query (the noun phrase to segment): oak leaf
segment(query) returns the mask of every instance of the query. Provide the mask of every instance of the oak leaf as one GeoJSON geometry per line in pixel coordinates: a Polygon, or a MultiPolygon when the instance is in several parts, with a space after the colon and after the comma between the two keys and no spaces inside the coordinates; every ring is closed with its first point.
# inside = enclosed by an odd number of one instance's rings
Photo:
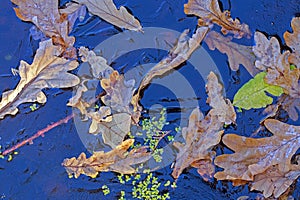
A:
{"type": "Polygon", "coordinates": [[[121,6],[118,10],[116,7],[113,2],[113,0],[100,0],[102,1],[94,0],[75,0],[75,2],[86,5],[89,11],[93,14],[98,16],[108,22],[112,24],[121,28],[123,28],[135,31],[142,31],[142,27],[137,19],[128,12],[124,6],[121,6]]]}
{"type": "Polygon", "coordinates": [[[260,108],[265,107],[273,102],[273,98],[267,95],[266,92],[267,92],[275,96],[280,96],[283,92],[282,88],[278,86],[270,85],[266,83],[265,84],[264,77],[266,76],[266,72],[262,72],[256,75],[256,76],[241,87],[235,95],[234,97],[233,104],[234,106],[248,110],[252,108],[260,108]]]}
{"type": "Polygon", "coordinates": [[[73,157],[69,159],[65,159],[62,164],[66,170],[69,175],[74,175],[75,178],[77,178],[82,174],[95,178],[98,174],[100,172],[114,171],[123,174],[131,174],[137,172],[135,168],[131,166],[142,163],[148,160],[152,155],[143,147],[136,149],[134,149],[128,152],[128,150],[133,143],[134,143],[134,139],[128,139],[123,142],[110,151],[106,153],[103,151],[94,152],[92,156],[87,159],[85,153],[81,153],[78,158],[73,157]]]}
{"type": "Polygon", "coordinates": [[[232,180],[234,185],[238,185],[242,181],[254,181],[254,176],[264,172],[273,165],[278,165],[278,169],[283,172],[288,171],[292,157],[298,149],[300,145],[300,127],[298,126],[289,125],[274,119],[267,119],[264,123],[267,129],[274,134],[270,137],[254,139],[234,134],[228,134],[223,137],[222,142],[236,153],[217,156],[215,160],[215,164],[220,167],[224,168],[224,171],[218,172],[213,176],[219,180],[232,180]]]}
{"type": "Polygon", "coordinates": [[[252,47],[242,45],[232,42],[232,37],[225,37],[218,33],[214,31],[212,31],[208,33],[204,39],[204,41],[208,46],[210,50],[214,50],[217,48],[221,53],[225,53],[228,57],[229,66],[233,71],[237,71],[239,69],[239,65],[242,64],[252,76],[255,76],[259,71],[259,70],[255,68],[255,64],[254,64],[256,59],[255,56],[252,51],[252,47]]]}
{"type": "Polygon", "coordinates": [[[259,69],[264,71],[268,68],[277,66],[278,61],[281,54],[279,41],[275,37],[271,37],[270,41],[263,33],[259,32],[255,32],[254,37],[255,42],[255,46],[253,46],[253,51],[257,58],[255,62],[255,66],[259,69]]]}
{"type": "Polygon", "coordinates": [[[279,198],[290,186],[300,175],[300,165],[291,164],[288,169],[289,170],[283,171],[279,170],[278,165],[272,166],[269,168],[264,172],[255,176],[254,180],[251,184],[251,190],[257,190],[263,192],[264,197],[267,198],[273,195],[275,198],[279,198]]]}
{"type": "Polygon", "coordinates": [[[64,50],[67,55],[66,57],[76,57],[76,51],[73,45],[75,41],[74,37],[68,35],[70,32],[67,17],[65,14],[60,14],[58,7],[58,0],[41,0],[37,1],[33,0],[10,0],[19,7],[14,8],[16,14],[20,19],[25,21],[29,21],[33,23],[48,37],[52,38],[54,44],[61,45],[64,49],[64,50]]]}
{"type": "Polygon", "coordinates": [[[74,59],[73,61],[62,58],[57,56],[61,55],[62,51],[59,47],[53,45],[51,40],[40,42],[39,48],[37,51],[33,61],[31,65],[27,64],[25,61],[21,61],[19,68],[20,81],[14,90],[10,90],[3,93],[1,102],[0,103],[0,118],[4,118],[4,116],[9,114],[14,116],[18,111],[18,106],[23,103],[27,102],[31,102],[46,103],[46,97],[42,90],[42,89],[47,88],[66,88],[76,86],[79,82],[79,77],[67,72],[74,69],[79,65],[74,59]]]}
{"type": "Polygon", "coordinates": [[[293,52],[289,57],[289,62],[295,64],[299,69],[300,65],[300,17],[295,17],[294,19],[293,17],[291,24],[293,31],[293,33],[285,32],[284,35],[284,39],[287,45],[291,48],[293,52]]]}
{"type": "Polygon", "coordinates": [[[200,175],[205,179],[211,176],[214,171],[212,161],[216,153],[211,149],[220,142],[223,131],[221,130],[224,124],[235,122],[236,116],[234,109],[230,102],[224,99],[222,95],[222,87],[219,83],[216,75],[211,72],[208,77],[207,89],[208,91],[208,102],[212,108],[205,118],[204,118],[199,108],[194,109],[190,116],[188,127],[184,127],[182,130],[182,135],[186,143],[174,142],[174,145],[179,151],[176,158],[176,162],[172,174],[173,178],[178,178],[184,169],[190,166],[197,167],[200,175]]]}
{"type": "Polygon", "coordinates": [[[204,25],[208,25],[212,23],[218,24],[222,28],[221,30],[223,34],[227,34],[229,32],[233,33],[235,38],[248,37],[248,39],[251,35],[251,32],[248,25],[244,24],[241,24],[239,20],[237,19],[232,19],[229,11],[226,11],[222,12],[219,5],[218,0],[189,0],[187,4],[184,5],[184,12],[187,14],[192,14],[197,16],[200,17],[199,22],[200,26],[204,25]]]}
{"type": "Polygon", "coordinates": [[[163,59],[152,68],[143,78],[138,88],[138,90],[137,94],[133,97],[133,102],[131,103],[135,106],[135,110],[139,110],[138,101],[140,98],[140,92],[150,83],[152,79],[156,77],[164,74],[174,69],[187,60],[195,50],[199,47],[201,42],[205,36],[208,31],[208,27],[201,27],[197,29],[195,35],[194,33],[191,39],[187,35],[189,31],[190,30],[185,30],[180,36],[176,45],[170,51],[170,52],[167,57],[163,59]]]}

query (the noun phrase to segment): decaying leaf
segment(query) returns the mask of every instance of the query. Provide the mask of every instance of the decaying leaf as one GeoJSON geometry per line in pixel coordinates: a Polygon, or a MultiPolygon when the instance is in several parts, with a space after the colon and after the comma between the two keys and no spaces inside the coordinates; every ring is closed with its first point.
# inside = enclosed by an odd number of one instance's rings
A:
{"type": "Polygon", "coordinates": [[[170,52],[168,56],[155,65],[145,76],[142,80],[138,89],[138,93],[134,96],[132,104],[134,105],[136,109],[140,107],[137,104],[140,97],[140,92],[150,83],[153,78],[164,74],[168,72],[177,67],[188,59],[191,55],[198,47],[208,31],[208,27],[201,27],[197,29],[195,35],[194,33],[191,39],[187,35],[189,31],[187,30],[184,31],[179,38],[178,42],[170,52]]]}
{"type": "Polygon", "coordinates": [[[234,106],[248,110],[252,108],[260,108],[265,107],[268,105],[272,104],[273,100],[273,98],[267,95],[266,92],[267,92],[275,96],[280,96],[283,92],[282,88],[277,86],[267,84],[264,80],[265,75],[266,77],[266,72],[262,72],[256,75],[256,76],[241,87],[235,95],[234,97],[233,104],[234,106]]]}
{"type": "Polygon", "coordinates": [[[251,35],[251,32],[247,24],[241,24],[239,20],[237,19],[233,20],[230,15],[230,11],[226,11],[222,12],[219,5],[218,0],[189,0],[187,4],[184,5],[184,12],[187,14],[192,14],[197,16],[200,17],[199,22],[200,26],[204,25],[208,25],[212,23],[218,24],[222,28],[221,30],[223,34],[227,34],[229,32],[233,33],[235,38],[248,37],[248,39],[251,35]]]}
{"type": "Polygon", "coordinates": [[[257,190],[263,192],[264,197],[268,198],[269,197],[273,195],[276,199],[277,198],[283,194],[290,186],[300,175],[300,164],[296,165],[292,164],[289,166],[289,170],[285,171],[283,171],[279,170],[278,165],[272,166],[269,168],[264,172],[255,176],[254,180],[251,185],[251,190],[257,190]]]}
{"type": "Polygon", "coordinates": [[[299,116],[298,115],[298,111],[300,111],[300,98],[293,98],[287,95],[283,95],[280,99],[279,101],[282,106],[283,109],[287,112],[289,116],[293,121],[297,121],[299,116]]]}
{"type": "Polygon", "coordinates": [[[86,5],[89,11],[93,14],[98,16],[108,22],[112,24],[121,28],[123,28],[135,31],[142,31],[142,28],[138,20],[128,12],[124,6],[121,6],[118,10],[116,7],[113,2],[113,0],[103,0],[99,1],[95,0],[75,0],[75,2],[86,5]]]}
{"type": "Polygon", "coordinates": [[[19,74],[21,78],[18,84],[14,90],[7,91],[3,93],[2,97],[2,101],[0,103],[0,118],[4,118],[4,116],[9,114],[14,116],[18,111],[18,106],[23,103],[28,102],[46,103],[46,97],[42,90],[42,89],[47,88],[66,88],[76,86],[79,82],[79,77],[67,72],[74,69],[79,65],[75,60],[71,61],[57,56],[61,55],[62,51],[59,47],[53,45],[51,40],[40,42],[39,50],[38,48],[32,64],[30,65],[25,62],[26,61],[21,61],[19,68],[19,74]]]}
{"type": "Polygon", "coordinates": [[[252,76],[255,76],[259,71],[259,70],[255,68],[255,60],[256,60],[255,56],[252,51],[252,47],[248,46],[245,46],[232,42],[232,37],[225,37],[218,33],[213,31],[210,31],[204,39],[204,41],[208,46],[211,50],[215,50],[216,48],[221,52],[227,54],[230,67],[233,71],[235,71],[239,69],[239,65],[242,64],[252,76]]]}
{"type": "Polygon", "coordinates": [[[75,41],[74,37],[67,35],[70,33],[69,26],[69,22],[65,14],[60,14],[58,8],[58,0],[50,0],[52,1],[45,0],[41,0],[37,1],[33,0],[10,0],[19,7],[14,8],[16,14],[20,19],[25,21],[29,21],[33,23],[48,37],[52,38],[54,44],[59,45],[63,47],[65,53],[70,57],[76,57],[76,51],[73,45],[75,41]]]}
{"type": "Polygon", "coordinates": [[[293,51],[293,52],[289,57],[289,62],[295,64],[299,69],[300,67],[300,17],[295,17],[294,19],[293,17],[291,24],[293,31],[293,33],[285,32],[284,34],[284,38],[286,43],[293,51]]]}
{"type": "Polygon", "coordinates": [[[214,176],[219,180],[231,180],[235,186],[246,181],[254,181],[254,176],[265,172],[266,170],[275,165],[278,165],[278,169],[282,172],[287,172],[291,163],[291,159],[300,146],[300,127],[286,124],[274,119],[267,119],[264,123],[267,129],[274,134],[270,137],[254,139],[241,136],[234,134],[228,134],[224,136],[222,140],[224,144],[234,151],[236,153],[230,154],[219,155],[215,160],[215,164],[225,169],[224,171],[218,172],[214,176]]]}
{"type": "Polygon", "coordinates": [[[191,115],[190,115],[188,127],[182,128],[182,135],[185,140],[185,144],[177,142],[174,142],[174,145],[179,151],[177,155],[176,162],[172,174],[173,178],[178,178],[184,169],[190,166],[195,166],[198,168],[199,174],[204,176],[205,180],[213,175],[209,172],[215,171],[211,169],[212,167],[212,161],[216,153],[211,149],[220,142],[223,131],[221,130],[224,124],[235,123],[236,115],[233,107],[229,101],[224,99],[222,95],[222,87],[219,83],[217,78],[215,74],[211,72],[208,77],[208,81],[207,85],[208,95],[209,96],[207,101],[212,108],[204,119],[203,115],[199,109],[199,108],[194,109],[191,115]],[[226,114],[225,109],[227,112],[226,114]]]}
{"type": "Polygon", "coordinates": [[[136,172],[135,168],[131,166],[142,163],[146,161],[151,157],[150,153],[146,151],[146,148],[142,147],[141,148],[132,150],[129,153],[128,150],[133,143],[134,143],[134,139],[128,139],[123,142],[112,150],[105,153],[104,151],[94,152],[92,156],[87,159],[85,153],[81,153],[79,157],[77,158],[74,157],[69,159],[65,159],[62,164],[66,169],[67,173],[70,175],[74,175],[75,178],[77,178],[82,174],[95,178],[98,174],[100,172],[114,171],[123,174],[131,174],[136,172]]]}

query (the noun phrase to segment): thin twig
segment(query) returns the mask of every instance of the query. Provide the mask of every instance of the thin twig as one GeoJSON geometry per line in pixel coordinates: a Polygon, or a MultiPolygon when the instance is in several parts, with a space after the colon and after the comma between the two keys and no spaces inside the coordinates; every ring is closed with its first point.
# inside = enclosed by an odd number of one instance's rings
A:
{"type": "Polygon", "coordinates": [[[75,114],[73,112],[72,114],[50,125],[49,125],[45,128],[41,130],[40,130],[35,134],[29,138],[25,140],[20,142],[8,149],[1,153],[0,154],[0,155],[5,156],[10,153],[23,146],[28,143],[31,144],[33,143],[33,140],[41,136],[44,137],[44,134],[49,131],[58,126],[64,123],[67,123],[70,119],[74,118],[75,114]]]}

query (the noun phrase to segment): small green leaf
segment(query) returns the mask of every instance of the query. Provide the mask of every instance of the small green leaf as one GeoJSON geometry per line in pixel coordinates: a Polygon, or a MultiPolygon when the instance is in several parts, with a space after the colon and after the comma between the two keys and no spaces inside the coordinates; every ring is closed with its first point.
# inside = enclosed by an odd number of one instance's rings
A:
{"type": "Polygon", "coordinates": [[[252,79],[242,86],[236,94],[233,101],[233,105],[239,108],[242,108],[248,110],[252,108],[260,108],[265,107],[273,102],[273,98],[267,95],[266,92],[267,92],[275,96],[279,96],[283,93],[283,89],[281,87],[272,85],[265,83],[264,78],[266,76],[266,72],[262,72],[258,74],[252,79]]]}

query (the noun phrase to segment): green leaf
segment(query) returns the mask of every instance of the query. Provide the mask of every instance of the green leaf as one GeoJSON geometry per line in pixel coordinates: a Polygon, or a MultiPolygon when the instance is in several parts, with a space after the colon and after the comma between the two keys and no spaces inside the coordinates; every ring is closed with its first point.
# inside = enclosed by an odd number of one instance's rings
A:
{"type": "Polygon", "coordinates": [[[283,89],[281,87],[267,84],[264,80],[265,75],[266,77],[266,72],[262,72],[256,75],[256,76],[241,87],[234,97],[233,104],[234,106],[248,110],[252,108],[260,108],[265,107],[273,102],[273,98],[267,95],[266,92],[267,92],[275,96],[279,96],[283,93],[283,89]]]}

